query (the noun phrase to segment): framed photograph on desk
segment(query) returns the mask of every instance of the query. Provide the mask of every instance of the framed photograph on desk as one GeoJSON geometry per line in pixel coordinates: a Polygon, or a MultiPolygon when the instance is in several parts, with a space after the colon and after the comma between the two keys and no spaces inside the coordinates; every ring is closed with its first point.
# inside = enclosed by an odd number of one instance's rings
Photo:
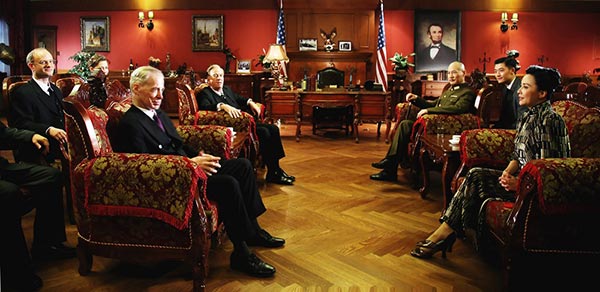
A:
{"type": "Polygon", "coordinates": [[[251,60],[238,60],[237,62],[236,73],[241,74],[247,74],[251,73],[250,66],[251,68],[251,60]]]}

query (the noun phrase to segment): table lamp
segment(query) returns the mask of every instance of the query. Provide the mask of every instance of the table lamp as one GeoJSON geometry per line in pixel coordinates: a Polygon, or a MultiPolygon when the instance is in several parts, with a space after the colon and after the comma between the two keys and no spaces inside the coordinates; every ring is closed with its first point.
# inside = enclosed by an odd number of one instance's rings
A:
{"type": "Polygon", "coordinates": [[[280,75],[280,67],[282,62],[288,63],[289,59],[286,53],[285,49],[283,45],[277,44],[271,44],[267,53],[263,60],[263,64],[266,63],[271,63],[271,69],[272,75],[275,81],[273,89],[280,89],[281,85],[279,81],[280,75]]]}

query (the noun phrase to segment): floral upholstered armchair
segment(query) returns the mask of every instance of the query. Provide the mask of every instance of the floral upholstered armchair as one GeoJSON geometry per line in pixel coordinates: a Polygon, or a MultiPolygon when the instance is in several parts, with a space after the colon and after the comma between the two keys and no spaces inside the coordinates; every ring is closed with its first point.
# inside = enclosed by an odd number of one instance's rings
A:
{"type": "MultiPolygon", "coordinates": [[[[483,204],[479,218],[479,227],[484,236],[475,239],[476,246],[482,253],[489,255],[491,251],[500,248],[508,286],[523,282],[521,278],[534,263],[559,257],[563,259],[574,260],[592,256],[597,259],[600,255],[600,245],[595,244],[596,230],[600,223],[598,215],[600,211],[600,144],[596,142],[600,134],[600,109],[588,108],[572,101],[557,101],[552,104],[554,110],[562,116],[566,123],[571,144],[571,154],[573,158],[532,160],[519,173],[516,201],[488,200],[483,204]]],[[[475,166],[502,169],[507,165],[514,147],[515,130],[477,129],[463,132],[460,141],[461,165],[454,178],[453,190],[457,189],[469,169],[475,166]]]]}
{"type": "MultiPolygon", "coordinates": [[[[184,260],[192,263],[194,291],[203,291],[208,270],[208,251],[211,245],[211,235],[220,229],[216,206],[206,198],[206,176],[199,166],[186,157],[165,155],[113,153],[107,128],[131,106],[130,97],[119,102],[111,101],[107,110],[91,105],[86,106],[75,97],[69,97],[63,101],[65,113],[66,128],[69,143],[72,183],[72,195],[78,232],[79,273],[86,276],[92,268],[93,255],[122,259],[149,260],[184,260]]],[[[208,126],[184,126],[177,129],[190,144],[203,149],[210,149],[218,141],[209,137],[224,137],[225,146],[219,148],[224,151],[230,147],[226,127],[208,126]],[[203,131],[206,139],[195,132],[203,131]],[[208,145],[200,145],[208,140],[208,145]]]]}
{"type": "Polygon", "coordinates": [[[199,110],[195,96],[195,92],[190,85],[182,81],[178,81],[176,85],[179,99],[179,121],[180,125],[217,125],[234,128],[235,134],[231,148],[227,157],[237,157],[242,156],[252,159],[258,151],[258,138],[256,134],[256,123],[253,116],[242,111],[243,118],[234,119],[224,112],[217,112],[205,110],[199,110]]]}

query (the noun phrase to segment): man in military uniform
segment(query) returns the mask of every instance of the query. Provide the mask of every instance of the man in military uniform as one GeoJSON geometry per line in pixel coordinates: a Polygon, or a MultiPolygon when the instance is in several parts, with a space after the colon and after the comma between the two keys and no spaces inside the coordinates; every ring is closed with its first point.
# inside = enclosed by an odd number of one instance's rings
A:
{"type": "MultiPolygon", "coordinates": [[[[448,78],[451,86],[436,100],[430,101],[424,99],[412,93],[406,94],[406,100],[421,109],[416,116],[418,118],[426,114],[454,114],[475,113],[474,103],[476,96],[474,92],[465,81],[465,67],[463,63],[457,61],[451,63],[448,67],[448,78]]],[[[389,181],[397,181],[397,169],[399,164],[405,165],[408,164],[408,144],[410,140],[413,125],[415,121],[406,119],[400,122],[387,154],[385,158],[378,162],[372,163],[372,166],[383,170],[377,174],[373,174],[369,177],[374,180],[389,181]]]]}

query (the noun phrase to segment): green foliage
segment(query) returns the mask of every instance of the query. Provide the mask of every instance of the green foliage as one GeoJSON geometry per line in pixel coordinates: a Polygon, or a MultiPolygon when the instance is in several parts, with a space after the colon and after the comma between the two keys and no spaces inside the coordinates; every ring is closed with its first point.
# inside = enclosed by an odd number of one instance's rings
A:
{"type": "Polygon", "coordinates": [[[414,52],[406,56],[403,56],[400,52],[400,54],[396,52],[394,56],[393,57],[389,59],[393,64],[394,66],[394,70],[408,69],[408,67],[412,67],[416,66],[414,64],[409,62],[408,59],[410,57],[414,57],[416,54],[414,52]]]}
{"type": "Polygon", "coordinates": [[[75,73],[82,77],[86,81],[91,74],[91,72],[88,66],[88,62],[96,53],[93,51],[80,51],[73,55],[68,58],[77,62],[68,72],[71,73],[75,73]]]}
{"type": "Polygon", "coordinates": [[[270,69],[271,63],[267,62],[268,63],[263,63],[265,56],[264,54],[260,54],[262,55],[258,55],[258,62],[254,65],[257,66],[261,65],[266,69],[270,69]]]}

